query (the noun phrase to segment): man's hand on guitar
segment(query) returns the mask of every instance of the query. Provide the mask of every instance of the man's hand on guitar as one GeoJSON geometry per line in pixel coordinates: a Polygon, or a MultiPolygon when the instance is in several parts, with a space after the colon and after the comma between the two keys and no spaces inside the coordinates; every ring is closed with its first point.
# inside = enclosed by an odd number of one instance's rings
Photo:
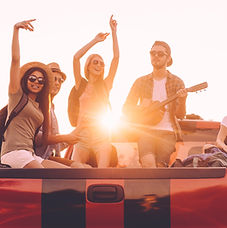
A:
{"type": "Polygon", "coordinates": [[[183,98],[184,96],[184,98],[187,97],[187,89],[185,88],[183,89],[181,89],[177,91],[177,93],[178,97],[179,97],[183,98]]]}

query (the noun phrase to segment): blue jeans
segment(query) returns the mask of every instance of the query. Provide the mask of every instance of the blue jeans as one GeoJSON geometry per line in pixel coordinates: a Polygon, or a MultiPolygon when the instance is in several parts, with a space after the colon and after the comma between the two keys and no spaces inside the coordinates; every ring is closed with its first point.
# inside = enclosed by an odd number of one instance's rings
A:
{"type": "Polygon", "coordinates": [[[174,132],[162,130],[147,130],[140,134],[140,136],[138,142],[139,157],[140,159],[144,156],[149,154],[153,154],[155,159],[156,165],[157,167],[164,166],[168,166],[170,158],[170,156],[175,150],[176,138],[174,132]]]}

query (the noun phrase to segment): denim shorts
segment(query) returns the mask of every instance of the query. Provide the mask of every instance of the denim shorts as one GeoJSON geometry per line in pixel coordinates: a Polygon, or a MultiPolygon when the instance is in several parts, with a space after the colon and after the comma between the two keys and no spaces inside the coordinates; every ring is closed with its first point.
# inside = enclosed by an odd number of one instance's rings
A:
{"type": "Polygon", "coordinates": [[[100,156],[111,155],[113,149],[110,140],[109,136],[103,132],[102,132],[97,129],[93,128],[94,129],[84,128],[78,135],[78,141],[79,142],[74,145],[73,153],[74,155],[78,153],[79,152],[80,153],[87,154],[88,160],[89,161],[84,161],[82,162],[87,162],[93,166],[93,162],[89,162],[94,160],[93,156],[96,157],[96,156],[100,156]]]}
{"type": "Polygon", "coordinates": [[[139,138],[138,143],[139,157],[140,159],[144,156],[148,154],[152,154],[155,156],[156,164],[159,163],[167,164],[169,163],[170,155],[175,151],[175,147],[176,141],[175,133],[171,131],[159,130],[147,130],[142,132],[139,138]]]}
{"type": "Polygon", "coordinates": [[[12,151],[5,154],[1,157],[1,161],[3,164],[7,164],[11,166],[13,168],[22,168],[32,161],[35,160],[39,162],[40,163],[41,163],[45,160],[29,151],[25,150],[14,150],[16,151],[12,151]]]}

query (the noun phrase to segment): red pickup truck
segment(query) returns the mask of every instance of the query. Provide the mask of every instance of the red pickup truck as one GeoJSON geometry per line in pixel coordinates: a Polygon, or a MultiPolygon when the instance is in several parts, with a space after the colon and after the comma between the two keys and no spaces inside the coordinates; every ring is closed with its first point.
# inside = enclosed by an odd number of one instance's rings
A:
{"type": "MultiPolygon", "coordinates": [[[[227,227],[227,181],[226,168],[210,167],[208,168],[137,168],[77,169],[12,169],[8,168],[0,169],[0,228],[6,228],[108,228],[208,228],[222,228],[227,227]]],[[[211,142],[215,140],[218,129],[219,123],[213,122],[185,120],[181,122],[184,132],[184,141],[188,146],[188,154],[201,152],[201,145],[205,142],[211,142]]],[[[183,144],[177,155],[186,153],[183,144]]]]}

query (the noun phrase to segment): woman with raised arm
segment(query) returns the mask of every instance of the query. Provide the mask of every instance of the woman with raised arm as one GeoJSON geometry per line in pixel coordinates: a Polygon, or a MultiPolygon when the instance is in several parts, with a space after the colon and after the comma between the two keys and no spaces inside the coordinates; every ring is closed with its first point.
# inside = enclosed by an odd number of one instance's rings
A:
{"type": "Polygon", "coordinates": [[[67,166],[51,161],[42,159],[41,157],[35,155],[33,147],[34,147],[34,140],[37,130],[43,124],[43,143],[48,141],[49,96],[49,88],[53,76],[51,71],[47,65],[39,62],[31,62],[20,67],[19,29],[23,29],[33,31],[33,27],[32,23],[35,19],[31,20],[28,20],[17,23],[14,27],[12,45],[12,56],[10,72],[10,78],[8,94],[9,94],[8,113],[10,113],[18,103],[22,96],[22,94],[26,94],[28,98],[28,102],[19,114],[12,120],[5,133],[4,136],[5,141],[3,143],[1,153],[1,162],[9,165],[13,168],[66,168],[67,166]]]}
{"type": "Polygon", "coordinates": [[[110,25],[112,33],[113,45],[113,57],[107,77],[104,79],[104,69],[105,65],[101,56],[97,54],[93,54],[88,57],[85,64],[84,71],[86,79],[82,78],[81,73],[80,60],[87,52],[91,48],[96,44],[105,40],[110,33],[100,33],[92,40],[74,55],[73,63],[75,82],[75,87],[78,91],[81,86],[85,85],[85,89],[79,99],[79,107],[80,107],[78,119],[78,126],[86,119],[87,123],[87,127],[82,129],[79,134],[79,142],[74,146],[74,150],[72,155],[72,159],[79,162],[87,163],[91,157],[91,152],[95,156],[98,167],[109,167],[111,158],[112,148],[107,131],[100,126],[100,117],[108,110],[109,104],[109,95],[117,69],[119,60],[119,50],[116,31],[117,25],[116,19],[115,21],[112,14],[110,21],[110,25]]]}

